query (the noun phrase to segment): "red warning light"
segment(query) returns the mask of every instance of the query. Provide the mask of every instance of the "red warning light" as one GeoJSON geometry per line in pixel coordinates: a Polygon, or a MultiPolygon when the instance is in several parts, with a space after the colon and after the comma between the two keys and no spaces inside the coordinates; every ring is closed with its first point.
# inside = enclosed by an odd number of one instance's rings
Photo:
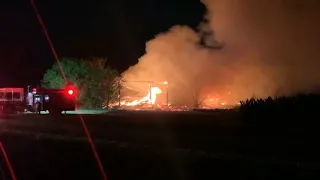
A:
{"type": "Polygon", "coordinates": [[[73,93],[73,90],[69,89],[71,90],[68,90],[68,94],[71,95],[73,95],[74,91],[73,93]]]}

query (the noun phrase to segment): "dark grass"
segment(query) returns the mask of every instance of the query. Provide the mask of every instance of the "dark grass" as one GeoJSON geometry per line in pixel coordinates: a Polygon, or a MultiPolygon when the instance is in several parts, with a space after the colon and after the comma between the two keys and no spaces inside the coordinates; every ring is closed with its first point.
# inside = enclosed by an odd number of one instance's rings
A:
{"type": "MultiPolygon", "coordinates": [[[[116,112],[105,115],[87,115],[83,116],[95,140],[102,161],[110,179],[231,179],[296,179],[319,179],[320,167],[320,149],[318,145],[319,133],[316,118],[320,119],[312,105],[316,104],[310,95],[299,98],[311,98],[312,101],[292,99],[258,101],[254,100],[244,105],[237,111],[199,112],[116,112]],[[311,108],[305,110],[304,105],[311,108]],[[299,103],[304,104],[303,108],[299,103]]],[[[91,150],[85,139],[78,115],[69,115],[56,117],[28,115],[30,116],[2,117],[0,138],[4,143],[15,170],[19,179],[100,179],[100,175],[91,150]],[[55,138],[58,134],[62,137],[55,138]]]]}
{"type": "MultiPolygon", "coordinates": [[[[223,179],[233,178],[240,179],[273,179],[274,177],[281,178],[299,178],[303,179],[312,178],[317,179],[319,176],[317,169],[310,167],[300,167],[295,164],[280,164],[268,162],[262,162],[249,158],[236,158],[220,156],[214,157],[199,153],[175,153],[169,149],[163,148],[154,149],[125,146],[109,146],[98,144],[99,153],[104,166],[107,171],[109,179],[210,179],[214,178],[223,179]]],[[[87,144],[83,142],[68,142],[53,140],[36,140],[32,138],[14,136],[2,136],[3,140],[16,173],[20,179],[100,179],[98,169],[91,152],[87,144]],[[12,141],[16,142],[13,145],[12,141]]]]}

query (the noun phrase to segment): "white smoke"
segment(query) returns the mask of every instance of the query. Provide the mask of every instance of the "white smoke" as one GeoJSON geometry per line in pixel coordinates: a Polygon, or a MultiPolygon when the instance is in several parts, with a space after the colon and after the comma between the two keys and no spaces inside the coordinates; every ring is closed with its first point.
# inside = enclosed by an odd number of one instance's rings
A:
{"type": "MultiPolygon", "coordinates": [[[[246,99],[253,96],[260,97],[279,95],[286,95],[302,91],[312,91],[320,83],[320,76],[318,72],[320,52],[318,48],[320,44],[320,37],[318,33],[320,29],[320,23],[317,19],[319,5],[318,1],[308,0],[302,1],[294,0],[202,0],[208,11],[205,17],[206,23],[199,22],[199,31],[197,32],[186,26],[175,26],[166,32],[158,34],[155,38],[146,43],[146,54],[142,56],[137,64],[131,67],[122,74],[124,80],[145,81],[168,81],[170,86],[170,101],[177,104],[192,104],[194,92],[199,92],[204,95],[210,92],[224,93],[231,92],[234,100],[246,99]],[[222,49],[211,48],[220,45],[217,41],[223,45],[222,49]]],[[[141,83],[130,83],[128,87],[144,94],[147,88],[141,83]]]]}

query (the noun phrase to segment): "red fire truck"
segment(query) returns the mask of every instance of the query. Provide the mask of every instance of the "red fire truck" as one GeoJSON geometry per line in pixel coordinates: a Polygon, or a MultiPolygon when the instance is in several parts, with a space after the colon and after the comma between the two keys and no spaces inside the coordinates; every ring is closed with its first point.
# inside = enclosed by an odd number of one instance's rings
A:
{"type": "Polygon", "coordinates": [[[64,111],[76,111],[76,89],[70,85],[65,88],[61,89],[51,89],[37,88],[39,89],[33,88],[33,92],[29,92],[29,87],[25,94],[24,88],[0,88],[0,112],[6,114],[11,114],[19,112],[28,111],[34,112],[39,114],[43,111],[49,111],[49,113],[56,114],[60,113],[64,111]]]}
{"type": "Polygon", "coordinates": [[[5,113],[13,113],[19,111],[24,111],[25,107],[25,101],[24,92],[24,88],[14,88],[10,87],[12,88],[0,88],[0,112],[5,113]]]}
{"type": "Polygon", "coordinates": [[[31,99],[29,95],[29,99],[28,104],[32,106],[31,109],[33,109],[35,113],[41,114],[41,111],[49,111],[49,113],[54,114],[59,114],[64,111],[75,111],[76,109],[76,93],[75,89],[71,87],[66,87],[68,88],[60,89],[42,89],[44,88],[37,89],[33,89],[32,95],[31,99]],[[32,102],[29,101],[32,99],[32,102]]]}

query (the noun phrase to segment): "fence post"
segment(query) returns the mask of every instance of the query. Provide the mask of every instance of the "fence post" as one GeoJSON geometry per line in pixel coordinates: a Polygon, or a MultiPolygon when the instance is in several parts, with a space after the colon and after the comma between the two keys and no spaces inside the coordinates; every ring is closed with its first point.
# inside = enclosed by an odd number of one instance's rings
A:
{"type": "Polygon", "coordinates": [[[166,98],[167,104],[168,107],[169,105],[169,83],[167,83],[167,93],[165,94],[167,94],[166,98]]]}
{"type": "Polygon", "coordinates": [[[118,91],[118,105],[120,109],[121,103],[121,89],[120,82],[119,80],[118,91]]]}
{"type": "MultiPolygon", "coordinates": [[[[149,87],[150,102],[151,100],[152,102],[152,86],[150,82],[149,87]]],[[[153,106],[153,104],[151,103],[152,108],[153,106]]]]}

